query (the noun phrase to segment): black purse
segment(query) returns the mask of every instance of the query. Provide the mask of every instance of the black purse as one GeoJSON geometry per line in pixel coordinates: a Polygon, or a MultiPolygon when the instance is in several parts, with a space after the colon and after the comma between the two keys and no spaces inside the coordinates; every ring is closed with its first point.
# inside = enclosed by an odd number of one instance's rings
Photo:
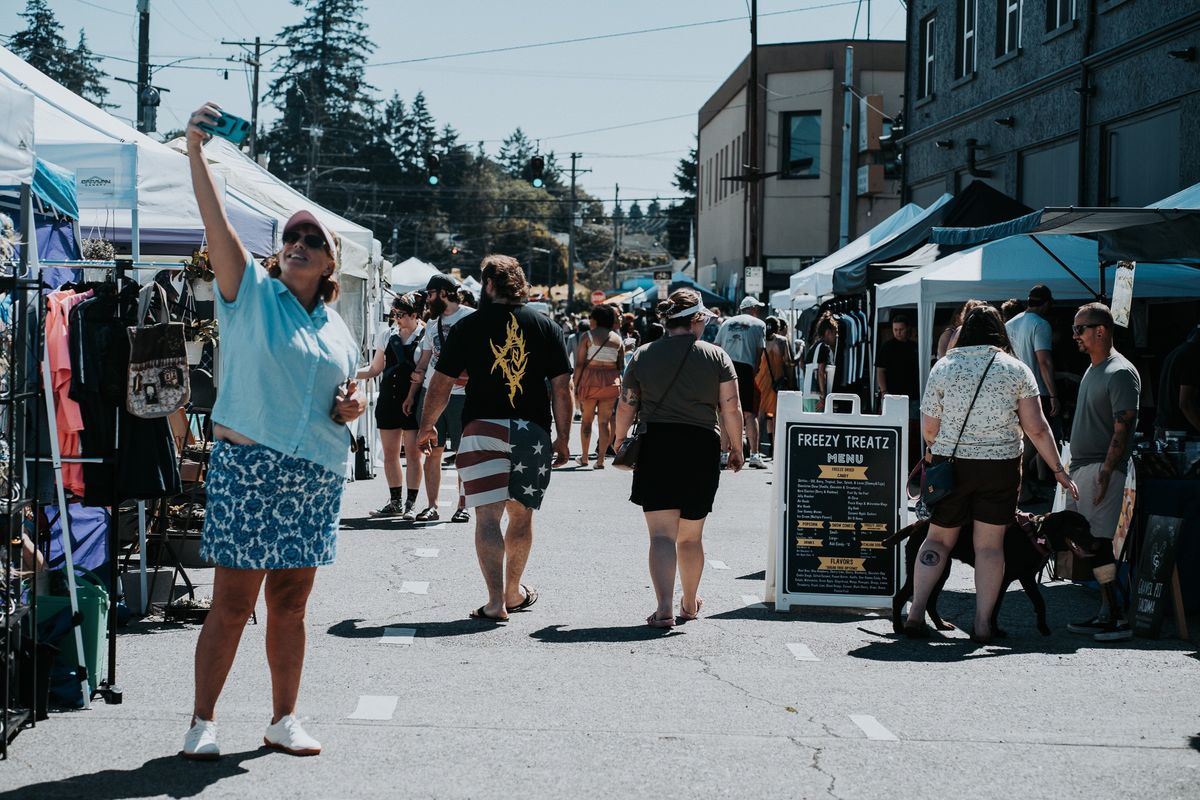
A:
{"type": "Polygon", "coordinates": [[[957,449],[983,383],[998,353],[997,351],[990,359],[980,379],[962,424],[951,455],[947,460],[927,465],[923,472],[920,499],[927,508],[931,509],[941,500],[950,494],[955,489],[954,466],[957,449]]]}
{"type": "MultiPolygon", "coordinates": [[[[627,471],[636,469],[640,451],[641,439],[646,430],[646,424],[649,414],[644,415],[639,412],[638,421],[630,431],[617,449],[611,464],[616,468],[627,471]]],[[[674,386],[695,345],[694,341],[686,352],[668,386],[655,408],[659,408],[669,395],[674,386]]]]}

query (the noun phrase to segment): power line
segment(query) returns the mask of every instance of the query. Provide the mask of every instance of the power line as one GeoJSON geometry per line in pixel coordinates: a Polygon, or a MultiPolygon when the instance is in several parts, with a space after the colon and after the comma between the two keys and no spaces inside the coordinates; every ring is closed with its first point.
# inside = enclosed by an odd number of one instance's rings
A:
{"type": "Polygon", "coordinates": [[[74,0],[74,1],[87,6],[114,14],[132,18],[136,16],[135,14],[108,7],[88,0],[74,0]]]}
{"type": "MultiPolygon", "coordinates": [[[[749,16],[739,16],[719,19],[596,35],[557,40],[483,49],[431,56],[369,63],[366,67],[378,67],[418,63],[455,58],[500,53],[634,36],[744,21],[749,16]]],[[[859,0],[841,0],[819,5],[758,14],[759,18],[784,15],[851,5],[855,4],[859,0]]]]}

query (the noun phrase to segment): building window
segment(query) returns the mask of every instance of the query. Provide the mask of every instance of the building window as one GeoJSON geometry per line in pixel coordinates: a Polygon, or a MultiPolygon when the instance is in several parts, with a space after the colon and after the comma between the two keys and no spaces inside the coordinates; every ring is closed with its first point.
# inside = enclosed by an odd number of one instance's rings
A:
{"type": "Polygon", "coordinates": [[[936,38],[935,15],[930,15],[921,22],[920,30],[919,51],[920,55],[918,81],[918,97],[923,98],[933,94],[935,87],[934,71],[936,38]]]}
{"type": "Polygon", "coordinates": [[[1047,0],[1047,31],[1053,31],[1074,21],[1076,17],[1076,0],[1047,0]]]}
{"type": "Polygon", "coordinates": [[[780,176],[784,178],[817,178],[820,174],[821,132],[821,115],[819,111],[801,111],[781,113],[782,137],[780,176]]]}
{"type": "Polygon", "coordinates": [[[1023,0],[998,0],[997,43],[997,56],[1003,56],[1017,51],[1021,46],[1021,16],[1023,0]]]}
{"type": "Polygon", "coordinates": [[[958,0],[956,55],[956,77],[960,78],[974,73],[976,68],[976,34],[977,6],[978,0],[958,0]]]}

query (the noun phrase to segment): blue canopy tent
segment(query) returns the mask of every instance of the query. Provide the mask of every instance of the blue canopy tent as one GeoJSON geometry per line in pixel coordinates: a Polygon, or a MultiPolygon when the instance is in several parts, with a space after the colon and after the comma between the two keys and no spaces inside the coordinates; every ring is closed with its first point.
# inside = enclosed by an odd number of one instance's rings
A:
{"type": "MultiPolygon", "coordinates": [[[[1196,184],[1144,208],[1049,207],[1006,222],[982,227],[946,227],[933,229],[933,241],[958,246],[967,246],[1015,235],[1026,235],[1045,249],[1038,237],[1042,235],[1082,235],[1099,240],[1098,259],[1100,265],[1122,260],[1140,262],[1174,263],[1200,267],[1200,184],[1196,184]]],[[[1105,273],[1101,268],[1098,297],[1106,295],[1105,273]]],[[[1087,283],[1066,264],[1060,261],[1059,265],[1082,283],[1087,283]]]]}
{"type": "MultiPolygon", "coordinates": [[[[702,303],[707,307],[716,307],[728,310],[733,308],[734,304],[728,299],[696,284],[693,278],[681,272],[675,272],[668,286],[668,291],[672,292],[682,288],[692,289],[700,293],[702,303]]],[[[636,307],[653,306],[659,303],[658,288],[651,277],[646,276],[626,280],[621,287],[626,291],[639,289],[643,290],[631,298],[631,303],[636,307]]]]}

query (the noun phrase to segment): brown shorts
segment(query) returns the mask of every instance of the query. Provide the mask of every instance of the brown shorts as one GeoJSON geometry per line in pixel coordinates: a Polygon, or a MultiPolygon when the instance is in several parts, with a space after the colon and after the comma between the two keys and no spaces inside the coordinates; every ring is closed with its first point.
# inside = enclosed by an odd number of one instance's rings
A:
{"type": "MultiPolygon", "coordinates": [[[[1003,460],[988,460],[966,459],[960,457],[955,460],[954,473],[955,489],[934,506],[931,523],[941,527],[958,527],[971,520],[987,524],[1006,525],[1014,522],[1021,481],[1021,457],[1003,460]]],[[[946,461],[946,457],[934,455],[934,463],[946,461]]]]}

